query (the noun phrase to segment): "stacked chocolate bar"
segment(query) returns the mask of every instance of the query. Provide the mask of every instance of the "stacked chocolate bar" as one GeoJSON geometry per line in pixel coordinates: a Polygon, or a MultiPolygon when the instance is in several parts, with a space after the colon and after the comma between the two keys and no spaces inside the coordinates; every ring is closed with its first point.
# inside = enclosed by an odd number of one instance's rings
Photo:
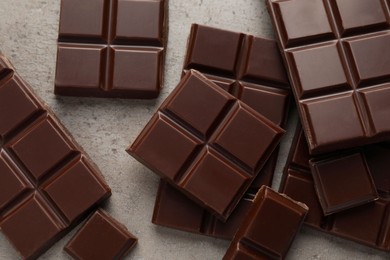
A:
{"type": "MultiPolygon", "coordinates": [[[[303,223],[312,228],[385,251],[390,252],[390,176],[387,171],[390,157],[390,26],[390,2],[386,0],[266,0],[271,19],[274,24],[277,41],[197,24],[192,25],[180,81],[153,115],[133,143],[127,148],[127,152],[161,178],[152,219],[154,224],[232,241],[223,259],[285,259],[291,246],[303,223]],[[292,92],[300,119],[278,192],[271,189],[280,143],[292,103],[292,92]]],[[[135,245],[138,239],[103,209],[97,209],[112,194],[101,173],[52,112],[20,77],[7,59],[0,55],[0,229],[24,259],[35,259],[90,214],[91,216],[67,244],[64,250],[75,259],[122,259],[135,245]]],[[[167,0],[61,0],[57,63],[54,94],[80,97],[157,98],[162,87],[167,34],[167,0]]]]}

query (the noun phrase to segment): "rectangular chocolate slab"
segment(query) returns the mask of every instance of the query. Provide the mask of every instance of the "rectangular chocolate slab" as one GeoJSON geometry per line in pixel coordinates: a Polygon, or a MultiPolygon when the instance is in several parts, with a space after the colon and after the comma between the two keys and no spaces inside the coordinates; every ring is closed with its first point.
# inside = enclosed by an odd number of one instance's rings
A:
{"type": "Polygon", "coordinates": [[[23,81],[6,58],[0,55],[0,218],[0,228],[2,232],[24,259],[34,259],[38,257],[65,234],[94,208],[110,196],[111,191],[100,172],[50,110],[36,96],[26,82],[23,81]]]}
{"type": "Polygon", "coordinates": [[[284,193],[294,199],[304,202],[310,209],[304,224],[327,233],[342,237],[374,248],[390,252],[390,242],[389,238],[390,226],[389,220],[390,190],[388,185],[389,181],[388,168],[390,164],[390,147],[388,143],[383,143],[369,146],[364,149],[363,154],[366,158],[368,166],[377,187],[378,187],[379,199],[374,202],[348,210],[328,216],[324,216],[315,191],[313,179],[310,170],[309,161],[310,157],[307,146],[306,140],[300,126],[299,125],[294,139],[283,175],[281,186],[279,191],[284,193]]]}
{"type": "Polygon", "coordinates": [[[164,0],[91,0],[87,1],[69,0],[61,0],[56,77],[55,82],[55,94],[69,96],[105,97],[126,98],[156,98],[159,94],[162,85],[167,28],[167,9],[168,1],[164,0]]]}
{"type": "MultiPolygon", "coordinates": [[[[193,24],[189,38],[184,71],[193,68],[199,68],[206,77],[278,125],[284,126],[286,121],[291,99],[287,77],[277,45],[275,41],[201,25],[193,24]],[[227,64],[215,62],[231,55],[237,58],[239,65],[232,67],[243,67],[238,69],[240,76],[232,76],[224,71],[223,66],[227,64]],[[226,39],[235,38],[238,36],[243,38],[241,45],[237,48],[227,46],[226,39]],[[228,87],[223,82],[229,82],[228,87]]],[[[217,220],[214,216],[163,181],[161,181],[157,195],[152,222],[155,224],[206,235],[227,239],[232,239],[239,225],[249,209],[250,199],[262,185],[271,186],[278,155],[278,148],[273,153],[264,167],[254,181],[246,195],[232,215],[226,223],[217,220]],[[189,217],[181,217],[185,215],[189,217]]]]}
{"type": "Polygon", "coordinates": [[[121,259],[129,253],[137,243],[137,238],[132,234],[128,230],[124,225],[120,223],[102,209],[99,209],[93,214],[66,245],[64,250],[76,260],[99,259],[121,259]]]}
{"type": "Polygon", "coordinates": [[[129,154],[141,162],[202,206],[208,209],[225,222],[280,141],[285,131],[233,96],[222,90],[216,85],[196,71],[190,70],[161,106],[141,133],[128,149],[129,154]]]}
{"type": "Polygon", "coordinates": [[[222,260],[259,259],[285,259],[288,251],[296,235],[299,231],[305,217],[308,211],[308,207],[305,204],[295,201],[283,194],[279,194],[268,187],[262,186],[255,198],[253,204],[230,245],[222,260]]]}
{"type": "Polygon", "coordinates": [[[311,153],[316,154],[373,143],[379,142],[390,138],[390,107],[388,103],[390,96],[390,30],[390,15],[388,2],[384,0],[267,0],[269,11],[271,15],[289,74],[292,87],[298,106],[302,124],[306,135],[311,153]]]}

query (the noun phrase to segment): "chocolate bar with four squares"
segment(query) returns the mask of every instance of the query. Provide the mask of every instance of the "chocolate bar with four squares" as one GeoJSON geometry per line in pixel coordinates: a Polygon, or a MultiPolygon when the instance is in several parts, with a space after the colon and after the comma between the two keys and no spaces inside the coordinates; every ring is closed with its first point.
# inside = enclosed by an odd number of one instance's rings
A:
{"type": "Polygon", "coordinates": [[[159,94],[162,87],[167,29],[168,1],[164,0],[96,0],[83,1],[73,0],[62,0],[59,27],[56,77],[55,78],[55,94],[69,96],[105,97],[112,98],[140,98],[145,99],[156,98],[159,94]]]}
{"type": "Polygon", "coordinates": [[[226,92],[196,71],[190,70],[168,97],[133,143],[128,149],[129,154],[202,206],[209,210],[223,221],[227,219],[279,143],[285,131],[233,96],[226,92]]]}

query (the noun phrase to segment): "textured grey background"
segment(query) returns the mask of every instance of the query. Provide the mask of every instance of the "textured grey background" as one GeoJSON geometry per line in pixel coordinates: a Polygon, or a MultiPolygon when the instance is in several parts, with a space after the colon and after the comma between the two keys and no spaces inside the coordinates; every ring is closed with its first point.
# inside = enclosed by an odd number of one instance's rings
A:
{"type": "MultiPolygon", "coordinates": [[[[157,107],[179,81],[190,25],[194,22],[252,34],[257,36],[272,37],[272,27],[263,0],[170,0],[169,9],[169,36],[164,89],[159,99],[154,101],[65,98],[57,98],[53,94],[56,52],[56,43],[60,0],[0,0],[0,50],[9,57],[22,76],[49,105],[101,169],[114,193],[105,208],[139,238],[139,243],[127,259],[220,259],[228,246],[228,242],[221,240],[155,226],[150,222],[159,178],[126,154],[124,150],[135,138],[157,107]]],[[[348,241],[303,228],[292,246],[288,259],[387,259],[390,255],[348,241]]],[[[288,129],[288,134],[284,138],[273,187],[278,188],[281,174],[291,140],[297,115],[292,114],[288,129]]],[[[49,250],[41,259],[70,259],[61,249],[76,231],[73,231],[49,250]]],[[[17,258],[15,252],[1,234],[0,237],[0,260],[17,258]]]]}

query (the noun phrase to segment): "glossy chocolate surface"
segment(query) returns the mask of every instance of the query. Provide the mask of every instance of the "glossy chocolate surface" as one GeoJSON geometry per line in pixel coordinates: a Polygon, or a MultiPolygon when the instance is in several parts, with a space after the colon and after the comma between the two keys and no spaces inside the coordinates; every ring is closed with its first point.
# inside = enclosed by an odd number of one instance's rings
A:
{"type": "Polygon", "coordinates": [[[167,0],[92,0],[88,1],[62,0],[59,31],[56,78],[55,83],[55,93],[59,95],[76,96],[110,97],[127,98],[156,98],[160,91],[162,84],[166,30],[167,0]]]}
{"type": "Polygon", "coordinates": [[[14,70],[11,64],[4,57],[0,56],[0,202],[0,227],[3,233],[24,259],[35,259],[65,234],[95,207],[111,195],[110,189],[98,170],[61,124],[55,116],[35,95],[29,87],[14,70]]]}
{"type": "Polygon", "coordinates": [[[281,184],[280,191],[286,194],[292,198],[305,203],[309,208],[309,212],[305,222],[310,227],[363,244],[382,250],[390,252],[389,229],[389,208],[390,202],[388,185],[390,177],[383,173],[387,170],[381,167],[388,164],[390,157],[386,156],[390,150],[388,143],[383,143],[366,147],[363,149],[363,154],[367,160],[368,166],[375,183],[378,188],[379,200],[338,213],[333,214],[325,217],[315,191],[313,179],[310,171],[309,160],[310,158],[305,137],[300,125],[297,130],[284,173],[281,184]],[[383,156],[375,156],[379,154],[383,156]]]}
{"type": "Polygon", "coordinates": [[[245,104],[223,90],[196,71],[190,70],[176,88],[161,106],[141,133],[128,150],[131,155],[200,204],[225,221],[233,210],[278,144],[284,131],[279,127],[245,104]]]}
{"type": "Polygon", "coordinates": [[[117,259],[121,259],[137,244],[137,238],[128,231],[126,227],[118,222],[111,216],[101,209],[100,209],[94,213],[67,244],[64,249],[70,255],[77,260],[94,260],[117,259]]]}
{"type": "Polygon", "coordinates": [[[308,139],[308,143],[311,153],[318,154],[382,141],[390,138],[390,124],[388,119],[390,114],[387,104],[390,97],[390,51],[388,47],[390,43],[390,15],[388,3],[384,0],[267,0],[268,6],[286,62],[292,86],[298,105],[303,128],[308,139]]]}
{"type": "MultiPolygon", "coordinates": [[[[184,71],[190,68],[198,67],[204,75],[228,92],[234,95],[254,109],[278,125],[284,126],[286,122],[290,100],[287,78],[281,57],[275,41],[245,35],[240,47],[236,48],[227,48],[226,39],[235,38],[240,34],[225,30],[193,24],[189,40],[184,71]],[[237,69],[243,74],[236,78],[230,74],[222,71],[225,63],[213,64],[214,60],[225,59],[228,55],[245,56],[246,61],[241,64],[242,69],[237,69]],[[224,85],[223,80],[230,82],[228,87],[224,85]],[[243,92],[237,91],[239,87],[243,92]]],[[[160,185],[157,195],[153,218],[153,223],[155,224],[211,236],[220,237],[226,239],[232,239],[239,225],[249,209],[250,199],[262,185],[271,185],[279,150],[275,150],[266,164],[251,185],[250,189],[247,193],[248,198],[244,198],[233,214],[226,223],[219,221],[211,214],[179,192],[172,189],[164,180],[160,185]],[[184,219],[183,215],[189,216],[184,219]]],[[[241,56],[238,60],[244,60],[241,56]]]]}
{"type": "Polygon", "coordinates": [[[223,259],[225,260],[254,259],[285,259],[285,258],[294,238],[298,232],[308,211],[308,207],[304,204],[296,201],[282,194],[277,193],[268,187],[263,186],[259,191],[255,198],[252,206],[236,234],[223,259]]]}
{"type": "Polygon", "coordinates": [[[341,154],[334,157],[318,160],[314,160],[310,162],[311,166],[311,170],[318,198],[322,207],[324,214],[327,215],[372,202],[378,199],[378,194],[372,178],[364,154],[361,152],[357,151],[349,154],[341,154]]]}

